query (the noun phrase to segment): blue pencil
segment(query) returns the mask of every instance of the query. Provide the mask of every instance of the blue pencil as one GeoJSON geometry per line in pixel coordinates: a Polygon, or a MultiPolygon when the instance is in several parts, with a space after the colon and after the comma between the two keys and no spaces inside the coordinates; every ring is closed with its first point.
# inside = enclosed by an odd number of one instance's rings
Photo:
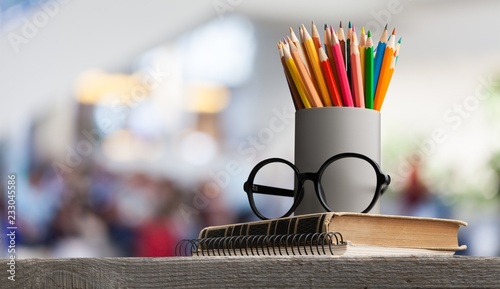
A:
{"type": "Polygon", "coordinates": [[[379,75],[380,75],[380,71],[384,54],[387,43],[388,36],[387,25],[387,23],[382,34],[380,38],[379,42],[375,51],[374,68],[374,86],[377,87],[379,75]]]}

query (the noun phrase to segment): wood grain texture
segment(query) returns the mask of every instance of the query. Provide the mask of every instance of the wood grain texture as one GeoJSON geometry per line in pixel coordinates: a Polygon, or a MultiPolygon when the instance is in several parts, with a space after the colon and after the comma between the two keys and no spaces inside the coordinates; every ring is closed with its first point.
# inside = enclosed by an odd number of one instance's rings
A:
{"type": "MultiPolygon", "coordinates": [[[[132,258],[30,259],[16,260],[16,282],[9,281],[7,270],[1,270],[0,288],[153,288],[500,288],[500,258],[456,257],[406,257],[402,258],[386,257],[333,258],[326,256],[275,256],[271,257],[187,257],[165,258],[132,258]]],[[[1,262],[6,269],[8,259],[2,259],[1,262]]]]}

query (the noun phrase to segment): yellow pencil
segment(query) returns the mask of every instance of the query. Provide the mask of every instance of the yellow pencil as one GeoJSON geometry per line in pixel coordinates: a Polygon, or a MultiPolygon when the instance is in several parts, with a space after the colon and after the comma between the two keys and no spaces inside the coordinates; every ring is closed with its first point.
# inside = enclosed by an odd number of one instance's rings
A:
{"type": "Polygon", "coordinates": [[[304,34],[304,38],[301,40],[304,44],[306,51],[308,57],[312,68],[312,75],[316,82],[318,87],[317,88],[324,106],[332,106],[331,100],[320,66],[319,58],[317,52],[315,45],[311,37],[307,31],[304,25],[302,25],[302,30],[304,34]]]}
{"type": "Polygon", "coordinates": [[[289,49],[284,44],[283,49],[283,50],[285,62],[292,78],[294,83],[296,86],[303,104],[305,108],[310,108],[312,107],[308,99],[304,84],[300,76],[297,68],[292,57],[291,57],[289,49]]]}
{"type": "Polygon", "coordinates": [[[312,107],[323,107],[323,104],[317,91],[312,81],[311,77],[307,71],[304,64],[300,58],[299,53],[298,55],[298,50],[293,43],[289,43],[288,46],[285,44],[286,50],[287,48],[297,68],[297,70],[303,82],[307,95],[309,102],[312,107]]]}
{"type": "Polygon", "coordinates": [[[367,36],[365,32],[364,26],[363,25],[362,29],[359,42],[359,52],[360,56],[361,68],[363,82],[364,84],[365,74],[365,51],[367,36]]]}

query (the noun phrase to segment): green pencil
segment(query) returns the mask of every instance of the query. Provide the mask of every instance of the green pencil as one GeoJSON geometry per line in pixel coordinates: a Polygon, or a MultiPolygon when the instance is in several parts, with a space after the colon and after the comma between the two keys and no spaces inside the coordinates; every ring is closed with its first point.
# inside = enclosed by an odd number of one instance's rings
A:
{"type": "Polygon", "coordinates": [[[374,92],[375,88],[374,81],[374,50],[373,43],[370,30],[368,31],[367,36],[365,52],[365,82],[364,86],[365,96],[365,107],[373,110],[374,104],[374,92]]]}

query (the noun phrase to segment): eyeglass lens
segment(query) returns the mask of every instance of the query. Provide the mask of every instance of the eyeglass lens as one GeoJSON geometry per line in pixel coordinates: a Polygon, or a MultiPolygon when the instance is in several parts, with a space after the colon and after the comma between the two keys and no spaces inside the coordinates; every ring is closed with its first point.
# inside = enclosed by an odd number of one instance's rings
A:
{"type": "Polygon", "coordinates": [[[289,192],[290,196],[278,195],[271,195],[267,194],[253,193],[254,202],[256,207],[260,213],[268,218],[278,218],[284,215],[292,207],[294,200],[294,196],[293,198],[296,176],[294,169],[285,163],[277,162],[267,164],[260,169],[255,176],[254,183],[255,185],[259,185],[263,191],[268,192],[273,189],[266,189],[266,187],[285,189],[289,192]]]}

